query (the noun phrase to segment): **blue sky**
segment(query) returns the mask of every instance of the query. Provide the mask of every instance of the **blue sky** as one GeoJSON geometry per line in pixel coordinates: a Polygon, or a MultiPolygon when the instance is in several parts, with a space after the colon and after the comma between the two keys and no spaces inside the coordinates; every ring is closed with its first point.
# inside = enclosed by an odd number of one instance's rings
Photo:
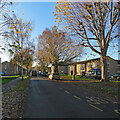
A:
{"type": "MultiPolygon", "coordinates": [[[[28,22],[26,21],[31,21],[31,22],[33,29],[31,36],[31,38],[35,39],[35,44],[37,47],[37,39],[38,35],[42,34],[42,33],[45,29],[46,28],[48,27],[49,28],[53,27],[55,24],[55,18],[52,12],[56,11],[55,10],[55,7],[56,3],[54,2],[21,2],[17,4],[13,7],[13,8],[15,12],[18,17],[23,19],[23,21],[28,22]],[[21,14],[25,13],[24,14],[24,15],[21,14]]],[[[108,52],[111,57],[115,59],[118,59],[118,53],[115,49],[114,51],[113,48],[109,48],[108,52]]],[[[94,58],[94,56],[89,54],[96,54],[89,49],[86,49],[86,51],[88,54],[89,55],[85,55],[80,59],[82,60],[91,59],[89,58],[94,58]]],[[[10,59],[9,55],[7,54],[9,53],[3,53],[5,54],[0,54],[0,56],[2,59],[2,61],[5,61],[10,59]]],[[[118,43],[116,42],[112,42],[116,44],[118,43]]],[[[99,57],[97,54],[95,57],[99,57]]]]}

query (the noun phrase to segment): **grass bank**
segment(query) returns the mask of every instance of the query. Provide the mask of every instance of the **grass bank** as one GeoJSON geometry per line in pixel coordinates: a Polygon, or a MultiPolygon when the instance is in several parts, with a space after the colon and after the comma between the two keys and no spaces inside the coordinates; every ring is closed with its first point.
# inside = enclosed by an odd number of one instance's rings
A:
{"type": "Polygon", "coordinates": [[[2,81],[2,85],[9,83],[10,81],[15,79],[19,77],[20,77],[20,75],[16,75],[14,76],[5,76],[1,78],[2,81]]]}
{"type": "Polygon", "coordinates": [[[72,83],[78,86],[88,88],[86,89],[91,89],[97,92],[97,91],[102,93],[106,93],[112,95],[112,96],[116,96],[120,95],[120,93],[118,91],[120,84],[119,80],[117,83],[117,81],[113,81],[105,82],[97,81],[99,82],[86,82],[82,83],[84,82],[80,83],[72,83]]]}
{"type": "Polygon", "coordinates": [[[20,80],[17,85],[16,84],[15,90],[22,91],[23,91],[27,88],[28,84],[28,77],[30,76],[24,76],[23,79],[25,80],[20,80]]]}

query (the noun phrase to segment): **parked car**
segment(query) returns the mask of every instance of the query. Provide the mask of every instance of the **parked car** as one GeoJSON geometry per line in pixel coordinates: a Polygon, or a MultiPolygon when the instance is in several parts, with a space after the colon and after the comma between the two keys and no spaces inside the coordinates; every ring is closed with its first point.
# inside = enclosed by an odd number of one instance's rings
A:
{"type": "Polygon", "coordinates": [[[32,72],[32,76],[37,76],[37,71],[33,70],[32,72]]]}
{"type": "Polygon", "coordinates": [[[1,72],[1,76],[4,76],[6,74],[3,72],[1,72]]]}
{"type": "Polygon", "coordinates": [[[51,80],[56,79],[60,79],[60,77],[59,73],[51,73],[49,76],[50,81],[51,80]]]}
{"type": "Polygon", "coordinates": [[[115,73],[117,74],[112,75],[111,78],[120,79],[120,73],[115,73]]]}
{"type": "Polygon", "coordinates": [[[42,72],[41,75],[45,77],[49,76],[48,75],[46,72],[42,72]]]}
{"type": "Polygon", "coordinates": [[[85,75],[87,77],[98,79],[101,79],[101,70],[99,69],[93,69],[93,68],[89,70],[85,75]]]}

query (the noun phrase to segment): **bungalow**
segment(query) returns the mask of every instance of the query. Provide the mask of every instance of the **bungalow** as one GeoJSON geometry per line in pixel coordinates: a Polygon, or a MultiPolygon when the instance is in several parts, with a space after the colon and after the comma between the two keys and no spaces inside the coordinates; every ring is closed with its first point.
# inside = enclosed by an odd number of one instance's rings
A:
{"type": "MultiPolygon", "coordinates": [[[[70,75],[74,75],[74,74],[78,75],[82,75],[86,73],[91,69],[93,68],[94,69],[101,69],[100,58],[94,58],[96,59],[85,60],[87,61],[76,62],[69,65],[68,66],[68,71],[69,69],[68,74],[70,75]]],[[[118,69],[119,69],[118,66],[118,61],[115,60],[110,57],[107,57],[107,72],[109,76],[113,75],[113,74],[117,73],[118,69]]]]}
{"type": "MultiPolygon", "coordinates": [[[[68,65],[64,63],[63,64],[62,62],[58,64],[58,73],[61,74],[68,74],[68,65]]],[[[49,67],[51,67],[51,71],[50,69],[51,73],[54,73],[54,64],[53,64],[49,67]]]]}

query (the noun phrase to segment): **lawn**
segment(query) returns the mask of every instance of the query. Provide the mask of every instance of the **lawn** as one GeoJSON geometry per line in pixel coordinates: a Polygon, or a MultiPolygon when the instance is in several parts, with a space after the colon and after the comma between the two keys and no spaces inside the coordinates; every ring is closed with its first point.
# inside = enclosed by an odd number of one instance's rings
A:
{"type": "Polygon", "coordinates": [[[104,82],[98,81],[96,82],[87,82],[73,83],[74,84],[77,86],[84,87],[88,89],[93,89],[91,90],[102,92],[100,93],[105,93],[110,94],[116,96],[119,94],[120,95],[119,91],[118,93],[119,84],[120,86],[120,81],[114,81],[104,82]]]}
{"type": "Polygon", "coordinates": [[[2,80],[2,85],[9,83],[10,81],[15,79],[19,77],[20,77],[20,75],[16,75],[14,76],[6,76],[1,78],[2,80]]]}
{"type": "MultiPolygon", "coordinates": [[[[62,74],[60,75],[61,79],[72,79],[73,76],[71,75],[62,74]]],[[[84,77],[81,77],[77,75],[75,75],[75,79],[78,80],[94,80],[91,78],[87,78],[83,76],[84,77]]]]}

